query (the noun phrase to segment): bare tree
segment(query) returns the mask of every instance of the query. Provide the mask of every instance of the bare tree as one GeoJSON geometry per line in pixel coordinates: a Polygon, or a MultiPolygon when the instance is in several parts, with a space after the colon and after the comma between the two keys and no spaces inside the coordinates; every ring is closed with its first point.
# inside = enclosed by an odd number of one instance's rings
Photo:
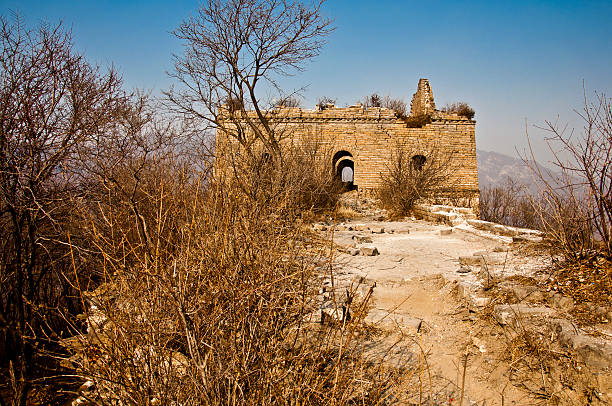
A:
{"type": "Polygon", "coordinates": [[[597,240],[601,240],[601,247],[609,256],[612,252],[612,100],[603,94],[596,94],[594,102],[589,101],[585,92],[583,111],[578,113],[583,122],[583,131],[578,135],[555,122],[547,121],[544,128],[552,135],[547,141],[554,158],[553,164],[559,169],[560,175],[555,178],[534,164],[535,160],[534,154],[531,149],[531,160],[525,160],[539,181],[545,203],[545,210],[541,210],[544,226],[549,233],[560,242],[568,254],[572,256],[598,245],[597,240]]]}
{"type": "Polygon", "coordinates": [[[79,187],[73,175],[78,172],[77,147],[106,127],[116,112],[123,107],[125,99],[120,89],[120,80],[114,70],[103,73],[73,50],[71,36],[60,24],[53,26],[43,24],[36,30],[26,29],[18,16],[12,23],[0,18],[0,40],[2,47],[0,58],[0,251],[1,258],[0,275],[0,329],[5,332],[6,359],[2,359],[2,366],[8,369],[7,389],[14,405],[24,405],[34,381],[45,386],[49,382],[44,375],[49,362],[48,351],[59,338],[62,320],[61,309],[70,306],[70,297],[74,295],[76,266],[69,257],[66,241],[70,228],[70,207],[68,195],[79,187]]]}
{"type": "Polygon", "coordinates": [[[322,16],[321,10],[324,0],[316,0],[309,4],[296,0],[212,0],[201,6],[196,15],[184,21],[175,32],[176,37],[184,41],[184,55],[175,56],[175,69],[170,75],[179,81],[179,87],[171,89],[167,94],[172,109],[186,116],[199,119],[205,130],[218,128],[237,140],[250,154],[255,141],[261,142],[275,162],[280,161],[282,153],[280,143],[286,132],[276,128],[273,118],[274,111],[269,109],[260,93],[261,88],[281,94],[276,99],[285,99],[278,85],[279,76],[290,75],[302,69],[305,62],[318,55],[325,38],[332,30],[329,20],[322,16]]]}

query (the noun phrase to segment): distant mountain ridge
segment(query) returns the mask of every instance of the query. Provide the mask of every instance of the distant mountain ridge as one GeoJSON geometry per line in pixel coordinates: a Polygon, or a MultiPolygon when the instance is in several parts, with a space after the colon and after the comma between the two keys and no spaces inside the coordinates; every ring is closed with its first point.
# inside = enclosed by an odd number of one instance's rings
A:
{"type": "Polygon", "coordinates": [[[480,187],[493,186],[500,186],[504,184],[508,177],[519,183],[525,185],[530,189],[535,188],[533,174],[523,160],[496,152],[479,150],[477,148],[477,159],[479,183],[480,187]]]}

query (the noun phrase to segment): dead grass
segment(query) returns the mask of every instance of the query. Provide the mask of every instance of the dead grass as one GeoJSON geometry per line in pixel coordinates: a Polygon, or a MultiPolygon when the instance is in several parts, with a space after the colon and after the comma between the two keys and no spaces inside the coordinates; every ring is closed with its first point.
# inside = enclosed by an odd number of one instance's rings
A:
{"type": "Polygon", "coordinates": [[[559,264],[553,273],[546,281],[542,283],[543,287],[550,288],[551,290],[573,298],[578,303],[590,303],[594,305],[605,306],[609,306],[612,301],[612,260],[605,256],[597,254],[593,254],[577,260],[569,260],[559,264]]]}
{"type": "MultiPolygon", "coordinates": [[[[374,361],[364,356],[365,343],[376,339],[363,321],[372,292],[360,298],[354,286],[345,292],[332,291],[330,299],[337,314],[351,314],[346,318],[320,324],[320,276],[334,278],[335,244],[316,237],[303,226],[302,211],[315,202],[329,202],[328,198],[304,194],[295,199],[286,188],[296,171],[287,178],[278,178],[266,168],[241,166],[240,178],[216,178],[192,173],[184,164],[164,159],[139,167],[138,177],[125,176],[98,196],[98,205],[84,205],[80,214],[89,220],[90,251],[95,251],[103,283],[95,294],[81,294],[86,307],[87,332],[75,325],[74,330],[82,344],[75,365],[81,377],[95,382],[95,389],[85,395],[97,402],[184,404],[380,404],[396,396],[406,370],[374,361]]],[[[312,176],[298,186],[310,185],[317,180],[312,176]]]]}
{"type": "Polygon", "coordinates": [[[360,216],[361,214],[351,207],[340,205],[337,212],[337,215],[339,219],[354,219],[360,216]]]}
{"type": "MultiPolygon", "coordinates": [[[[499,304],[515,304],[520,302],[512,291],[497,284],[487,291],[492,300],[490,304],[480,312],[481,319],[493,328],[492,333],[503,338],[497,341],[498,347],[497,352],[502,355],[496,365],[505,370],[510,383],[521,390],[528,396],[530,404],[543,405],[606,404],[606,395],[601,394],[602,381],[598,381],[597,372],[586,367],[579,355],[569,350],[560,343],[557,329],[545,320],[525,318],[521,313],[515,314],[514,321],[507,325],[500,325],[494,314],[494,307],[499,304]]],[[[534,278],[516,275],[503,280],[514,285],[535,286],[545,290],[548,282],[543,283],[534,278]]],[[[571,315],[583,317],[574,310],[571,315]]],[[[580,303],[576,308],[581,309],[580,303]]]]}

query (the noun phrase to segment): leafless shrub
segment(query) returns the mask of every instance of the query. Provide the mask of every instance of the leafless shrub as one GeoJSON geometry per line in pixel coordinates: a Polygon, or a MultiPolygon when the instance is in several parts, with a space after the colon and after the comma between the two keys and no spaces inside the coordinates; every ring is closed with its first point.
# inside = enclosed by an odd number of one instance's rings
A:
{"type": "Polygon", "coordinates": [[[225,158],[228,163],[231,181],[253,202],[283,209],[286,216],[300,215],[303,211],[322,212],[334,208],[343,189],[342,183],[335,178],[331,169],[332,151],[324,147],[318,139],[305,139],[295,144],[287,144],[283,146],[283,167],[275,166],[268,155],[264,152],[250,156],[246,154],[238,147],[232,150],[229,156],[225,158]]]}
{"type": "Polygon", "coordinates": [[[381,185],[378,191],[378,196],[383,205],[392,211],[395,216],[404,216],[411,212],[416,202],[422,199],[431,199],[442,187],[447,186],[451,179],[453,164],[451,157],[440,152],[435,146],[427,148],[421,150],[407,147],[398,143],[391,153],[390,162],[385,173],[381,173],[381,185]]]}
{"type": "Polygon", "coordinates": [[[317,109],[322,111],[330,107],[331,106],[335,105],[336,101],[337,100],[326,96],[325,96],[318,98],[317,105],[317,109]]]}
{"type": "Polygon", "coordinates": [[[581,360],[581,356],[563,345],[560,336],[558,327],[551,323],[533,320],[516,310],[513,323],[500,326],[501,332],[499,340],[502,345],[502,354],[506,364],[503,368],[507,369],[504,374],[514,386],[518,388],[531,398],[534,404],[540,401],[556,404],[606,404],[607,396],[601,393],[601,384],[597,378],[597,371],[585,366],[581,360]]]}
{"type": "Polygon", "coordinates": [[[276,107],[297,108],[301,107],[301,102],[297,97],[293,96],[287,96],[276,101],[275,105],[276,107]]]}
{"type": "Polygon", "coordinates": [[[374,93],[370,95],[365,97],[363,101],[363,104],[365,108],[372,107],[382,107],[382,100],[380,96],[376,93],[374,93]]]}
{"type": "Polygon", "coordinates": [[[471,120],[475,116],[475,112],[467,103],[463,102],[455,102],[457,103],[448,104],[440,110],[447,113],[453,113],[458,115],[463,116],[471,120]]]}
{"type": "Polygon", "coordinates": [[[405,119],[407,116],[407,106],[406,102],[400,99],[391,98],[390,96],[386,96],[382,101],[382,107],[390,109],[394,111],[398,118],[405,119]]]}
{"type": "Polygon", "coordinates": [[[388,95],[384,97],[380,97],[376,92],[364,98],[363,104],[366,108],[371,107],[380,107],[387,108],[393,110],[398,117],[404,119],[407,117],[407,105],[405,101],[396,98],[392,98],[388,95]]]}
{"type": "Polygon", "coordinates": [[[545,128],[552,136],[546,141],[555,158],[553,163],[561,173],[556,178],[534,164],[535,158],[531,149],[531,160],[525,160],[536,177],[542,192],[543,204],[539,211],[544,228],[560,245],[569,257],[581,256],[586,251],[595,248],[600,250],[608,255],[612,255],[612,201],[610,197],[612,189],[612,169],[610,165],[612,158],[612,114],[611,99],[597,93],[595,102],[588,102],[585,91],[584,109],[580,114],[584,124],[583,131],[577,136],[557,123],[547,122],[545,128]]]}
{"type": "Polygon", "coordinates": [[[224,404],[228,402],[244,404],[267,404],[291,402],[298,404],[327,404],[375,403],[389,394],[393,373],[367,362],[362,353],[362,320],[366,313],[369,295],[359,298],[353,289],[345,297],[333,292],[333,301],[353,317],[319,325],[317,276],[334,271],[329,258],[321,270],[318,264],[324,252],[311,248],[302,228],[284,213],[291,209],[292,203],[282,204],[288,196],[275,195],[268,200],[252,199],[235,179],[212,180],[202,188],[202,178],[190,175],[190,169],[172,157],[152,159],[140,168],[136,178],[130,166],[116,172],[125,174],[121,182],[108,183],[107,195],[87,210],[96,226],[91,228],[91,244],[103,260],[104,283],[95,293],[83,296],[96,307],[87,311],[88,333],[80,336],[79,365],[84,377],[95,382],[95,389],[86,395],[98,402],[133,404],[160,403],[224,404]],[[137,210],[133,208],[134,200],[123,188],[135,190],[137,210]]]}
{"type": "Polygon", "coordinates": [[[508,177],[503,185],[499,186],[490,186],[481,188],[480,193],[480,217],[484,220],[517,227],[522,227],[534,229],[540,229],[542,225],[534,204],[537,205],[537,198],[528,193],[525,187],[508,177]]]}

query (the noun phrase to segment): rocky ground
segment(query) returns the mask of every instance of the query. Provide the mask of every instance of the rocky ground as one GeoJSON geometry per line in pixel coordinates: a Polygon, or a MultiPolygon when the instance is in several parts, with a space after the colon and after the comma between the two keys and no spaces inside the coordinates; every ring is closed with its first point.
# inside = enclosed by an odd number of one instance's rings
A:
{"type": "Polygon", "coordinates": [[[444,224],[421,220],[381,221],[381,212],[376,212],[345,222],[322,222],[312,225],[315,231],[336,244],[334,273],[322,275],[321,318],[342,319],[344,313],[331,302],[330,291],[345,294],[357,285],[362,297],[373,286],[373,295],[366,321],[379,331],[379,339],[368,349],[383,362],[406,366],[414,375],[412,381],[418,383],[419,390],[415,392],[414,387],[402,398],[401,403],[459,405],[462,391],[465,405],[600,404],[610,404],[612,397],[612,336],[610,307],[602,306],[592,310],[599,313],[598,323],[581,324],[572,313],[575,302],[540,283],[549,277],[553,256],[538,245],[541,238],[537,233],[475,222],[470,215],[441,207],[429,210],[434,213],[429,217],[444,224]]]}

